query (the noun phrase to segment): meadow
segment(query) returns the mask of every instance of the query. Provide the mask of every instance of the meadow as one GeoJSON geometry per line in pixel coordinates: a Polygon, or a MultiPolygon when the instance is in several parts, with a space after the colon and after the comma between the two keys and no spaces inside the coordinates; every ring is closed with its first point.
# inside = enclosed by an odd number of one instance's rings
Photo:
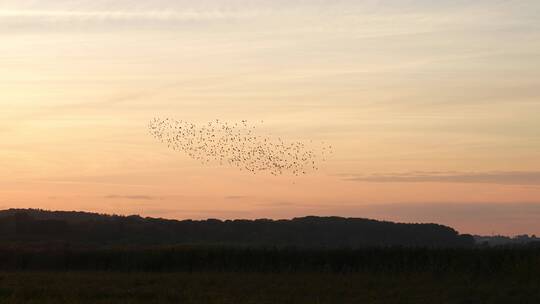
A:
{"type": "Polygon", "coordinates": [[[325,273],[161,273],[89,272],[11,272],[0,274],[0,303],[213,303],[217,304],[234,303],[251,303],[255,304],[270,303],[401,303],[536,303],[540,301],[539,278],[523,280],[515,277],[477,277],[469,275],[435,275],[431,273],[383,274],[361,273],[347,274],[325,273]]]}
{"type": "Polygon", "coordinates": [[[322,250],[198,247],[168,247],[164,248],[55,251],[16,249],[5,249],[0,252],[0,303],[240,303],[296,303],[529,303],[540,303],[540,250],[534,247],[512,248],[439,249],[417,248],[379,248],[352,250],[322,250]]]}

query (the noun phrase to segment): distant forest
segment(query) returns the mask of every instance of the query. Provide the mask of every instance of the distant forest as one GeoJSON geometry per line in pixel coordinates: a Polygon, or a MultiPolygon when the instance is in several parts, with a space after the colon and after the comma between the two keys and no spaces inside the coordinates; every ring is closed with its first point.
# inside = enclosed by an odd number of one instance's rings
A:
{"type": "Polygon", "coordinates": [[[451,273],[460,278],[464,275],[481,276],[500,276],[516,278],[537,276],[540,265],[540,245],[532,241],[522,245],[488,246],[489,238],[475,241],[472,235],[461,235],[452,228],[435,224],[404,224],[357,218],[323,217],[305,217],[288,220],[187,220],[183,221],[77,212],[58,212],[30,209],[11,209],[0,211],[0,271],[92,271],[201,272],[314,273],[382,273],[386,274],[451,273]]]}
{"type": "Polygon", "coordinates": [[[35,209],[11,209],[0,211],[0,245],[5,246],[21,246],[33,248],[50,248],[53,244],[75,248],[94,248],[192,245],[282,248],[345,248],[354,249],[372,247],[408,247],[453,248],[473,247],[475,243],[473,236],[459,233],[450,227],[436,224],[406,224],[358,218],[326,217],[303,217],[290,220],[271,220],[267,219],[249,220],[224,220],[211,219],[198,221],[194,220],[171,220],[133,216],[104,215],[84,212],[50,211],[35,209]]]}

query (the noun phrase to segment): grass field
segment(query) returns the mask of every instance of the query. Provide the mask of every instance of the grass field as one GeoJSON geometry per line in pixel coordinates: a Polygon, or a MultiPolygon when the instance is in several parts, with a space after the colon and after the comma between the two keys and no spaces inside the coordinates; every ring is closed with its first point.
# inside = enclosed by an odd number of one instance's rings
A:
{"type": "Polygon", "coordinates": [[[424,273],[396,274],[361,274],[293,273],[270,274],[250,273],[134,273],[105,272],[0,272],[0,303],[217,303],[251,303],[255,304],[270,303],[293,303],[297,304],[332,303],[476,303],[540,303],[540,278],[534,277],[525,279],[517,277],[475,277],[468,275],[436,275],[424,273]]]}

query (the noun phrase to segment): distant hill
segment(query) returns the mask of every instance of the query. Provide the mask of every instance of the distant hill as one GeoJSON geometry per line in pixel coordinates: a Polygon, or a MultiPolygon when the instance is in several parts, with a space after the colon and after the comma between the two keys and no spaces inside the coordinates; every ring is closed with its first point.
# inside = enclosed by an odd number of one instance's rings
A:
{"type": "Polygon", "coordinates": [[[30,246],[35,247],[52,245],[94,248],[125,246],[186,245],[207,245],[314,248],[352,248],[397,246],[414,247],[467,247],[475,245],[471,235],[460,235],[452,228],[436,224],[406,224],[358,218],[326,217],[309,216],[287,220],[271,220],[267,219],[249,220],[222,220],[211,219],[198,221],[192,220],[171,220],[133,216],[122,216],[70,211],[48,211],[36,209],[11,209],[0,211],[0,246],[30,246]]]}
{"type": "Polygon", "coordinates": [[[540,246],[540,238],[535,235],[534,234],[530,236],[526,234],[522,235],[518,235],[513,237],[498,235],[490,236],[486,236],[474,235],[473,237],[478,245],[483,246],[521,246],[525,245],[534,246],[540,246]]]}

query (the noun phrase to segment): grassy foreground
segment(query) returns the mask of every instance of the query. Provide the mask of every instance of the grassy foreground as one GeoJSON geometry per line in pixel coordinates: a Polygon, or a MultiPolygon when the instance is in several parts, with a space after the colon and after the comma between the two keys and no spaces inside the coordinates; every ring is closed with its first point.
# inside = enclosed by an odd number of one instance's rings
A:
{"type": "Polygon", "coordinates": [[[236,303],[240,304],[247,303],[259,304],[266,303],[386,303],[540,303],[540,278],[536,277],[523,278],[502,276],[494,277],[463,275],[435,275],[427,273],[387,274],[369,274],[365,273],[343,274],[320,273],[160,273],[83,272],[0,272],[0,303],[187,303],[236,303]]]}

